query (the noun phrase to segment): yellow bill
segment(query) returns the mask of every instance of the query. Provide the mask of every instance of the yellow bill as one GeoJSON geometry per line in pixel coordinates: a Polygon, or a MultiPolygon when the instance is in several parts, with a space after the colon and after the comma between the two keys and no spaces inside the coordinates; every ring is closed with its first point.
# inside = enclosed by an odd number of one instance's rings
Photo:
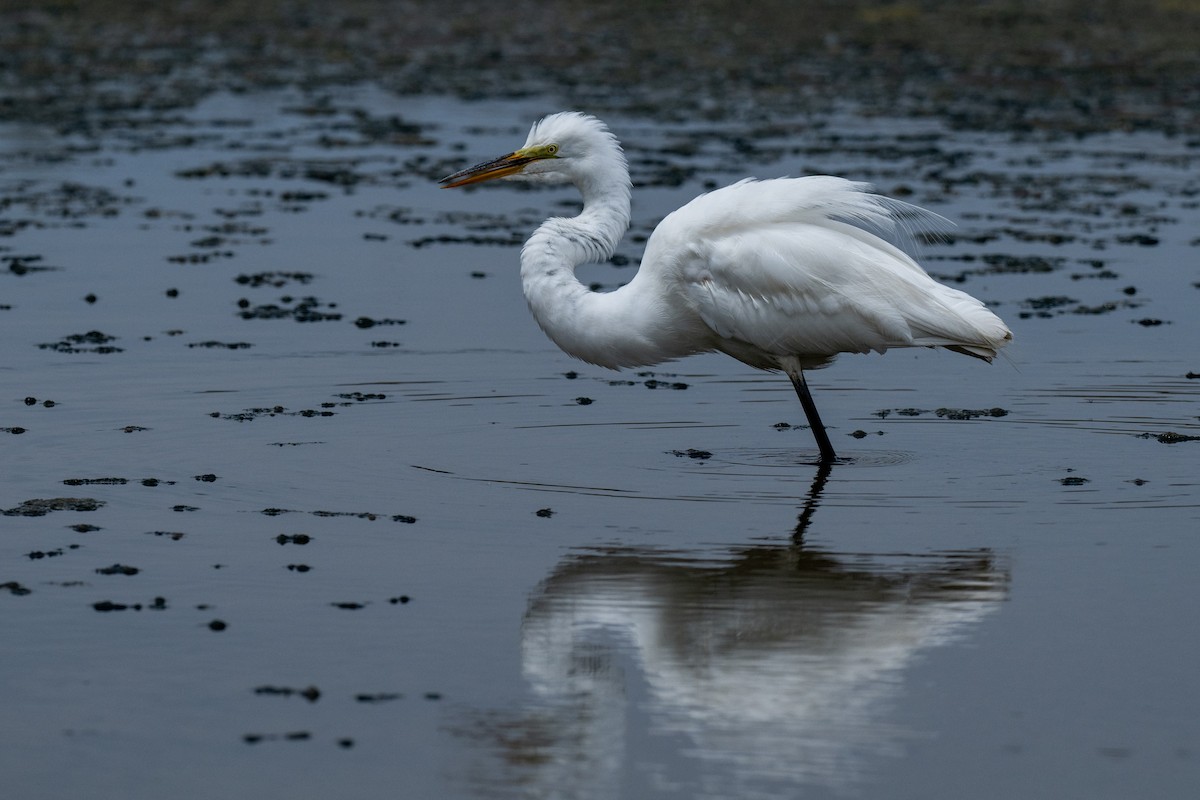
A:
{"type": "Polygon", "coordinates": [[[535,147],[521,149],[495,159],[468,168],[442,178],[439,182],[443,188],[453,188],[483,182],[508,176],[518,173],[530,163],[543,159],[556,157],[557,145],[544,145],[535,147]]]}

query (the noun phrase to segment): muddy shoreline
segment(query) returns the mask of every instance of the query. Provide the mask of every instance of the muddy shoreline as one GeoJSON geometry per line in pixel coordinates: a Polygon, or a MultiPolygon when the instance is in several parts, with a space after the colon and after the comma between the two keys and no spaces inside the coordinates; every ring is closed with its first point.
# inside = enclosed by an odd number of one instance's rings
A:
{"type": "Polygon", "coordinates": [[[374,82],[391,92],[486,97],[559,95],[564,105],[682,119],[747,117],[820,111],[849,100],[869,114],[933,116],[961,128],[1072,133],[1141,129],[1183,134],[1196,130],[1200,104],[1200,6],[1183,2],[1020,2],[961,4],[945,2],[735,3],[654,4],[515,1],[499,15],[492,4],[348,0],[334,4],[270,0],[256,3],[170,4],[143,2],[0,3],[0,120],[41,122],[76,134],[118,124],[128,114],[186,108],[217,90],[247,92],[286,85],[313,87],[374,82]]]}

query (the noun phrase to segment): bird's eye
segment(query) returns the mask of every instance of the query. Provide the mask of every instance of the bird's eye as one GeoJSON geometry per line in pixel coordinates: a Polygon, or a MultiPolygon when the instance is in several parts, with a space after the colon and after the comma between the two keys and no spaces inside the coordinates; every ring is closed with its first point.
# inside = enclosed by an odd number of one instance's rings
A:
{"type": "Polygon", "coordinates": [[[546,147],[546,152],[550,155],[555,155],[558,150],[558,145],[551,144],[546,147]]]}

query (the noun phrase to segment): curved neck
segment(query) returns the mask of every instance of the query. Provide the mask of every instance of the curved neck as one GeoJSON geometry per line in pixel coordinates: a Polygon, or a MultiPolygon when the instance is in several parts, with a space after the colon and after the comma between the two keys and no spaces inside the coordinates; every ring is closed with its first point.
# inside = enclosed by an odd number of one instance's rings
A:
{"type": "Polygon", "coordinates": [[[524,293],[533,316],[546,334],[564,351],[590,362],[612,367],[625,365],[628,360],[619,352],[625,348],[620,331],[621,303],[613,303],[619,294],[628,297],[627,292],[593,293],[576,278],[574,270],[579,265],[601,261],[610,258],[630,222],[630,182],[625,164],[615,164],[603,173],[576,179],[584,201],[583,211],[574,218],[553,217],[545,221],[525,243],[521,256],[521,274],[524,293]]]}
{"type": "Polygon", "coordinates": [[[581,264],[598,262],[610,258],[629,225],[631,216],[630,183],[627,169],[621,164],[609,174],[588,176],[579,180],[577,186],[583,196],[583,209],[576,218],[553,217],[545,221],[527,241],[522,252],[522,279],[526,280],[548,270],[565,269],[573,276],[573,269],[581,264]]]}
{"type": "Polygon", "coordinates": [[[521,273],[524,293],[533,316],[550,339],[569,355],[609,368],[647,366],[707,349],[700,336],[680,336],[680,332],[691,325],[685,308],[665,302],[667,293],[652,271],[639,270],[627,285],[607,293],[591,292],[573,274],[578,265],[609,259],[630,224],[630,181],[625,159],[614,141],[612,152],[598,154],[588,168],[575,174],[574,181],[583,198],[583,211],[575,218],[551,218],[541,225],[525,244],[521,256],[521,273]]]}

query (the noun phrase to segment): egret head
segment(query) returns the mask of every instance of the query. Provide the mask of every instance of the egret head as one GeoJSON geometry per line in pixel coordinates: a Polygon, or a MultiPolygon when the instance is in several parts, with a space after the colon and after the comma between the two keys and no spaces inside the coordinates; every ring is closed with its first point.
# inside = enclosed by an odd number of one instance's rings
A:
{"type": "Polygon", "coordinates": [[[589,115],[578,112],[563,112],[546,116],[533,125],[523,147],[496,159],[479,164],[441,179],[442,188],[452,188],[500,178],[508,178],[547,183],[580,183],[589,177],[602,173],[618,162],[623,169],[626,164],[619,143],[603,122],[589,115]]]}

